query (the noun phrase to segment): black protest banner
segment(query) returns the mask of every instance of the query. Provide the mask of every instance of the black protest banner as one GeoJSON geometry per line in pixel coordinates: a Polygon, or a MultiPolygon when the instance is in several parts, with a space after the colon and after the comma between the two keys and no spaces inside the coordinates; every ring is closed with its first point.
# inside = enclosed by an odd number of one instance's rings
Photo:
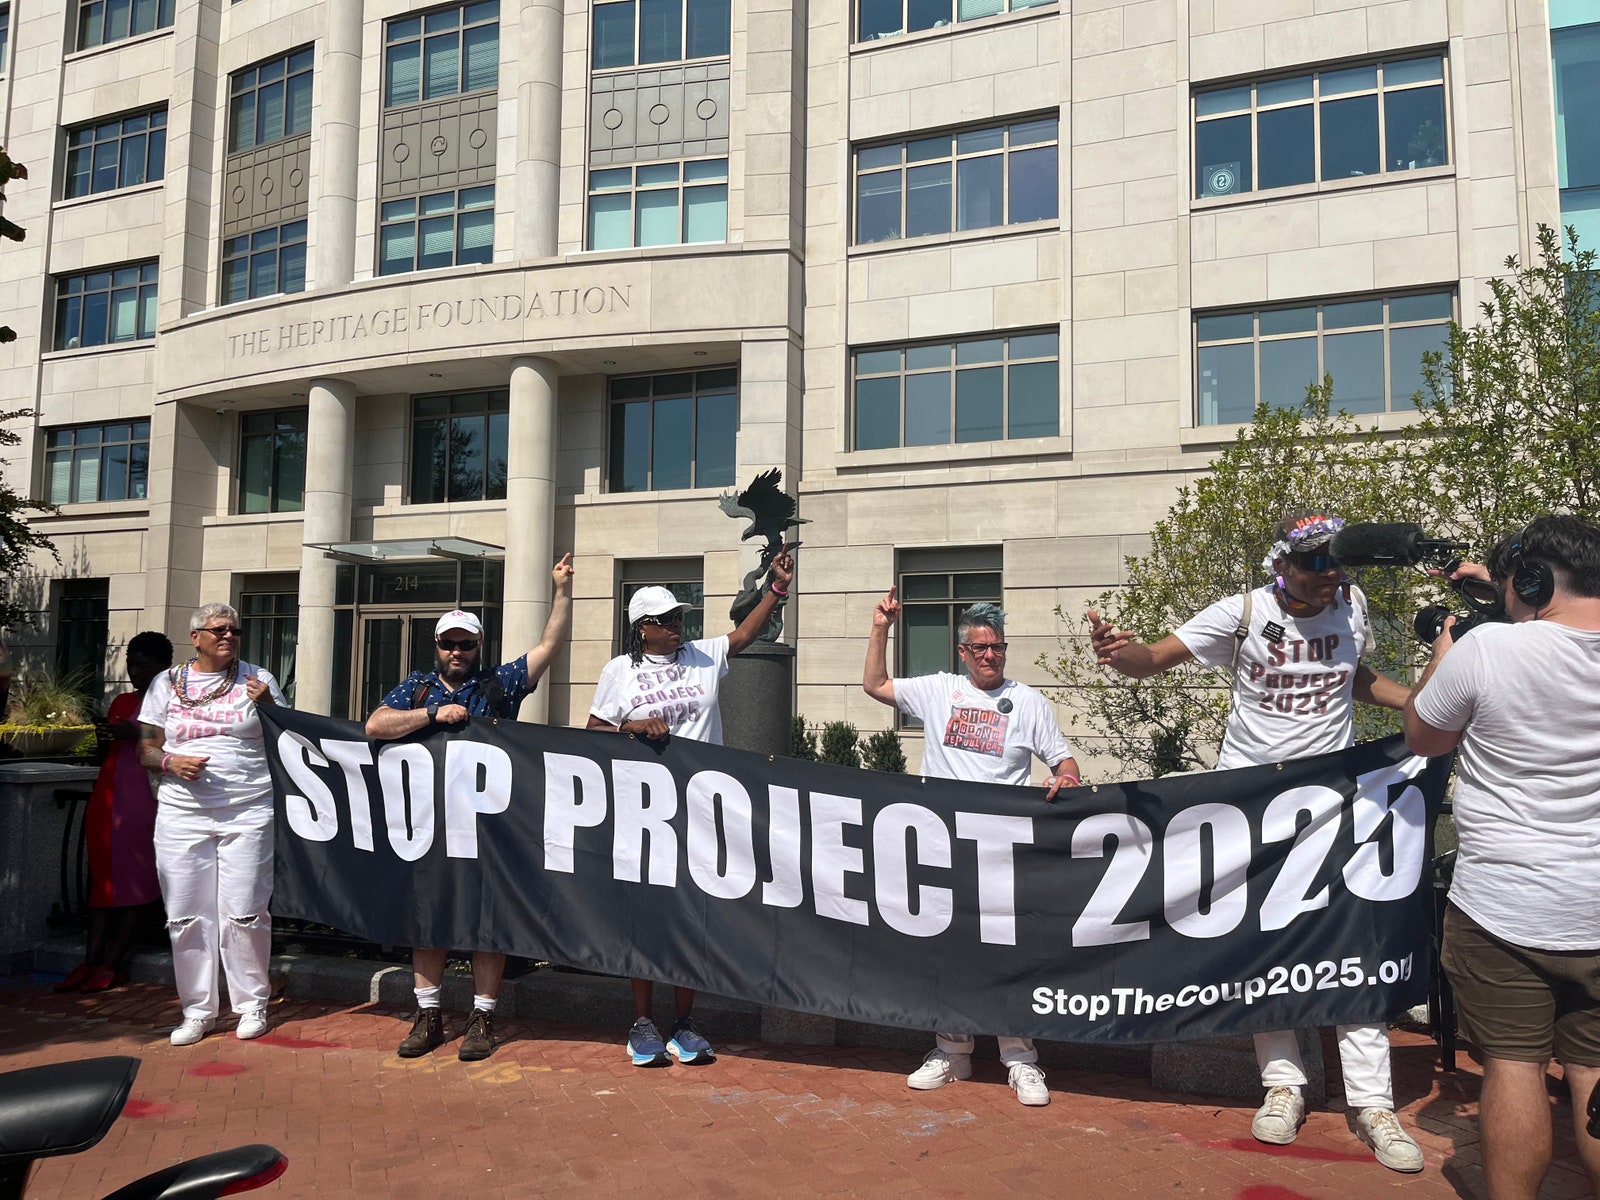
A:
{"type": "Polygon", "coordinates": [[[1431,955],[1427,815],[1442,795],[1449,761],[1411,758],[1398,738],[1280,766],[1073,790],[1047,805],[1040,790],[888,775],[758,755],[676,739],[663,746],[615,734],[486,721],[399,742],[371,742],[350,722],[263,708],[277,808],[275,913],[322,922],[383,944],[500,950],[613,974],[655,979],[790,1009],[888,1025],[1098,1042],[1142,1042],[1385,1019],[1425,997],[1431,955]]]}

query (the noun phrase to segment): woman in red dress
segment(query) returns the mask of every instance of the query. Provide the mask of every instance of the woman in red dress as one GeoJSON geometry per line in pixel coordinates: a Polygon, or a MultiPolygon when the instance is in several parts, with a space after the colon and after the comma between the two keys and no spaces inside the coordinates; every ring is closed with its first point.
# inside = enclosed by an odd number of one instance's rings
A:
{"type": "Polygon", "coordinates": [[[84,820],[91,882],[91,913],[86,957],[54,990],[101,992],[126,980],[125,961],[141,910],[160,899],[153,844],[156,802],[148,774],[138,758],[139,712],[146,689],[154,678],[172,665],[173,651],[169,639],[157,632],[142,632],[129,641],[126,658],[128,675],[135,691],[116,696],[98,730],[105,754],[84,820]]]}

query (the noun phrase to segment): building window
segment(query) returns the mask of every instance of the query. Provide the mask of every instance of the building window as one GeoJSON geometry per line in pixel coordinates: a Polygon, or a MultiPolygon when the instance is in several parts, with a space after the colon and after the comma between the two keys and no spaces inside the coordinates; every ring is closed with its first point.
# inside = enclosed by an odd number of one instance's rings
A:
{"type": "Polygon", "coordinates": [[[613,492],[657,491],[731,486],[734,482],[735,440],[738,426],[737,369],[727,368],[611,379],[609,385],[610,408],[609,489],[613,492]]]}
{"type": "Polygon", "coordinates": [[[46,436],[45,474],[48,502],[52,504],[90,503],[99,501],[142,500],[147,496],[149,421],[135,421],[112,424],[48,429],[46,436]]]}
{"type": "Polygon", "coordinates": [[[153,338],[156,330],[158,262],[152,261],[57,278],[54,349],[74,349],[153,338]]]}
{"type": "MultiPolygon", "coordinates": [[[[1552,48],[1561,215],[1561,225],[1576,227],[1580,248],[1600,249],[1600,121],[1595,120],[1600,108],[1600,23],[1588,23],[1552,30],[1552,48]]],[[[1575,5],[1569,19],[1595,18],[1593,10],[1582,14],[1575,5]]],[[[1552,9],[1552,25],[1558,18],[1552,9]]]]}
{"type": "Polygon", "coordinates": [[[474,263],[489,263],[493,260],[494,184],[390,201],[382,203],[379,252],[379,275],[384,275],[474,263]]]}
{"type": "Polygon", "coordinates": [[[8,68],[8,60],[10,25],[10,4],[2,4],[0,8],[0,74],[4,74],[8,68]]]}
{"type": "Polygon", "coordinates": [[[592,5],[591,66],[597,70],[727,56],[730,52],[730,0],[616,0],[592,5]]]}
{"type": "Polygon", "coordinates": [[[1304,402],[1307,386],[1333,376],[1333,406],[1355,415],[1414,409],[1412,396],[1423,387],[1421,361],[1424,351],[1445,349],[1454,308],[1451,291],[1312,303],[1253,311],[1198,315],[1195,319],[1198,423],[1208,425],[1251,421],[1257,404],[1296,408],[1304,402]]]}
{"type": "Polygon", "coordinates": [[[965,340],[857,350],[853,355],[853,449],[860,450],[1054,436],[1059,434],[1059,333],[1053,330],[965,340]]]}
{"type": "Polygon", "coordinates": [[[305,468],[307,409],[290,409],[248,413],[241,415],[238,511],[242,513],[302,511],[305,468]]]}
{"type": "Polygon", "coordinates": [[[307,132],[311,122],[314,50],[306,47],[233,74],[231,81],[228,135],[228,152],[233,153],[307,132]]]}
{"type": "Polygon", "coordinates": [[[1197,93],[1194,99],[1196,196],[1210,197],[1333,180],[1375,176],[1449,163],[1443,57],[1431,56],[1306,74],[1197,93]]]}
{"type": "Polygon", "coordinates": [[[77,49],[86,49],[173,26],[175,0],[79,0],[77,49]]]}
{"type": "Polygon", "coordinates": [[[626,652],[629,624],[627,614],[628,605],[636,592],[645,586],[664,586],[681,602],[691,605],[684,613],[683,639],[687,642],[705,637],[705,612],[702,560],[694,558],[689,559],[624,561],[621,566],[620,595],[617,611],[616,649],[618,653],[626,652]]]}
{"type": "Polygon", "coordinates": [[[277,680],[291,706],[294,702],[299,603],[298,591],[242,591],[238,607],[244,632],[241,656],[248,663],[266,668],[277,680]]]}
{"type": "Polygon", "coordinates": [[[498,30],[499,3],[495,0],[455,6],[388,22],[385,29],[385,108],[497,88],[499,51],[498,30]]]}
{"type": "MultiPolygon", "coordinates": [[[[999,546],[956,549],[902,550],[898,556],[898,594],[902,605],[896,641],[896,677],[905,678],[943,672],[963,675],[965,668],[956,649],[958,617],[972,604],[1002,602],[1002,551],[999,546]]],[[[920,721],[902,716],[902,727],[920,727],[920,721]]]]}
{"type": "Polygon", "coordinates": [[[68,134],[64,198],[70,199],[132,186],[163,178],[164,172],[167,111],[161,110],[137,114],[71,130],[68,134]]]}
{"type": "Polygon", "coordinates": [[[222,302],[229,305],[241,300],[253,300],[260,296],[273,296],[306,291],[306,222],[291,220],[288,224],[222,239],[222,302]]]}
{"type": "Polygon", "coordinates": [[[949,133],[885,145],[860,148],[856,152],[856,243],[863,243],[1052,219],[1058,217],[1058,119],[1053,116],[1007,125],[949,133]]]}
{"type": "Polygon", "coordinates": [[[505,499],[506,492],[509,394],[507,390],[416,397],[414,401],[412,431],[411,503],[428,503],[505,499]]]}
{"type": "Polygon", "coordinates": [[[864,41],[895,37],[909,32],[949,26],[954,21],[964,21],[995,15],[1005,11],[1018,11],[1037,7],[1053,0],[988,0],[923,0],[857,0],[857,41],[864,41]]]}
{"type": "Polygon", "coordinates": [[[102,701],[109,629],[109,579],[69,579],[60,582],[56,645],[56,666],[58,675],[98,707],[102,701]]]}
{"type": "Polygon", "coordinates": [[[589,171],[588,248],[592,250],[723,242],[727,239],[727,158],[664,162],[589,171]]]}

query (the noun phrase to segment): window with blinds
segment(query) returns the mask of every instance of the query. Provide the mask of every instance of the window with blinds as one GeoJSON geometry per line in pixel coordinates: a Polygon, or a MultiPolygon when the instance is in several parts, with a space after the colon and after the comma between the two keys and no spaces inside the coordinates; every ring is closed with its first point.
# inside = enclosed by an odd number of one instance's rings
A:
{"type": "Polygon", "coordinates": [[[46,499],[51,505],[146,498],[150,422],[140,421],[50,429],[46,435],[45,474],[46,499]]]}
{"type": "Polygon", "coordinates": [[[379,236],[379,275],[384,275],[473,263],[487,263],[493,260],[494,185],[451,190],[383,203],[379,236]]]}
{"type": "Polygon", "coordinates": [[[156,326],[158,261],[149,261],[56,277],[55,350],[76,349],[153,338],[156,326]]]}
{"type": "Polygon", "coordinates": [[[268,144],[309,131],[311,122],[314,50],[309,46],[235,73],[231,78],[227,152],[232,153],[268,144]]]}
{"type": "Polygon", "coordinates": [[[385,35],[384,105],[387,109],[455,95],[496,89],[498,81],[498,0],[484,0],[478,3],[453,6],[388,22],[385,35]]]}

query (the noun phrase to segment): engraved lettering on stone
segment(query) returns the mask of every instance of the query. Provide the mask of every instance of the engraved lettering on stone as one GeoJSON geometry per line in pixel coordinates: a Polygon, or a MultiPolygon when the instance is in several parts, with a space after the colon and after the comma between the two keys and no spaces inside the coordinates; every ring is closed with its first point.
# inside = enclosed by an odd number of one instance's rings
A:
{"type": "Polygon", "coordinates": [[[596,285],[556,288],[474,297],[426,299],[409,306],[394,306],[283,323],[275,328],[252,327],[228,335],[228,359],[248,358],[286,350],[381,338],[408,332],[461,327],[503,325],[529,318],[579,317],[632,311],[632,285],[596,285]]]}

